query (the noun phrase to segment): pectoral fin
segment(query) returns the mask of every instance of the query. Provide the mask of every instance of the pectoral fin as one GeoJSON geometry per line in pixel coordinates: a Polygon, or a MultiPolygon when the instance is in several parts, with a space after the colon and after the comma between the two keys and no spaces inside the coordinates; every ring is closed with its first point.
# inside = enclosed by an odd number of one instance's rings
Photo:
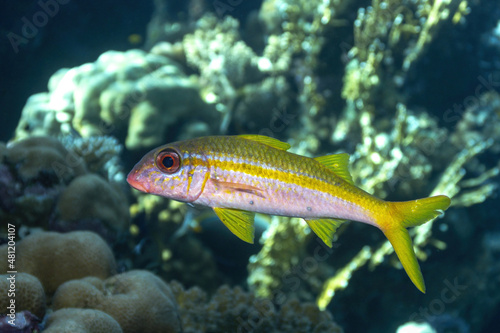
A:
{"type": "Polygon", "coordinates": [[[332,246],[333,237],[337,229],[340,225],[347,220],[335,219],[305,219],[309,226],[319,238],[321,238],[325,244],[331,248],[332,246]]]}
{"type": "Polygon", "coordinates": [[[262,189],[250,185],[237,183],[219,181],[216,179],[212,179],[212,181],[215,185],[218,191],[239,192],[241,192],[253,194],[263,198],[265,198],[265,197],[262,193],[262,189]]]}
{"type": "Polygon", "coordinates": [[[245,211],[233,209],[221,208],[214,207],[213,209],[216,214],[219,218],[231,232],[237,236],[245,242],[253,244],[254,240],[254,213],[252,212],[245,211]]]}

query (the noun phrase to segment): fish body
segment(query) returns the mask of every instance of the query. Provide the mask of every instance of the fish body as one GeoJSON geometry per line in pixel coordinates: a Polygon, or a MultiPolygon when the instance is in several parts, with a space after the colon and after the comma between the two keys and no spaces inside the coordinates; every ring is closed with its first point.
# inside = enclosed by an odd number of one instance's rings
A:
{"type": "Polygon", "coordinates": [[[189,203],[212,207],[223,223],[236,235],[249,243],[253,243],[253,219],[255,213],[304,218],[313,231],[331,248],[334,231],[346,220],[360,221],[378,227],[388,237],[410,278],[421,291],[425,291],[423,279],[406,228],[424,223],[442,213],[450,205],[450,199],[444,195],[405,202],[390,202],[379,199],[355,186],[348,171],[348,154],[338,154],[311,158],[287,152],[290,146],[283,142],[268,137],[256,135],[237,136],[212,136],[171,143],[157,148],[146,154],[128,175],[127,180],[131,186],[141,191],[189,203]]]}

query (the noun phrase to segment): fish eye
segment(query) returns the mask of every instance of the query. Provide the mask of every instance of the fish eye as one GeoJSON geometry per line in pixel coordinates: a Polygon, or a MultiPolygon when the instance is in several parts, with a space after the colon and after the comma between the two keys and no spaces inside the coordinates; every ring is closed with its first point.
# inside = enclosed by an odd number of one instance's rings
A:
{"type": "Polygon", "coordinates": [[[156,156],[155,163],[159,170],[165,173],[170,174],[174,173],[178,171],[180,167],[180,159],[179,155],[176,151],[169,149],[162,151],[156,156]]]}

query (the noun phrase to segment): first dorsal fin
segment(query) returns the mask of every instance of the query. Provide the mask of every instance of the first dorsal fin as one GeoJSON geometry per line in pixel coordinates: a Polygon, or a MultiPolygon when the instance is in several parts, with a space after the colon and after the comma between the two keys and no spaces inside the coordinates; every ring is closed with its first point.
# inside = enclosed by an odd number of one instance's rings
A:
{"type": "Polygon", "coordinates": [[[248,134],[246,135],[239,135],[237,136],[248,140],[250,140],[255,141],[272,147],[275,148],[287,151],[291,147],[290,144],[289,144],[273,138],[261,135],[256,135],[248,134]]]}
{"type": "Polygon", "coordinates": [[[354,185],[353,179],[348,170],[348,166],[349,156],[347,153],[341,153],[339,154],[327,155],[314,158],[314,159],[328,168],[338,176],[350,184],[354,185]]]}

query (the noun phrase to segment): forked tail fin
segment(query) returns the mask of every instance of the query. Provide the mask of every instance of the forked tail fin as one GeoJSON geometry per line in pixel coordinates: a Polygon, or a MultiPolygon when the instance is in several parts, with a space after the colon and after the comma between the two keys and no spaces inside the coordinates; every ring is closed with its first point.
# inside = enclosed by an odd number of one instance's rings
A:
{"type": "Polygon", "coordinates": [[[403,202],[387,202],[388,205],[389,219],[385,221],[380,221],[379,226],[392,245],[396,253],[406,272],[411,280],[419,290],[425,293],[425,285],[415,253],[414,253],[412,241],[406,228],[420,225],[442,214],[449,206],[451,202],[447,196],[441,195],[437,196],[403,202]]]}

